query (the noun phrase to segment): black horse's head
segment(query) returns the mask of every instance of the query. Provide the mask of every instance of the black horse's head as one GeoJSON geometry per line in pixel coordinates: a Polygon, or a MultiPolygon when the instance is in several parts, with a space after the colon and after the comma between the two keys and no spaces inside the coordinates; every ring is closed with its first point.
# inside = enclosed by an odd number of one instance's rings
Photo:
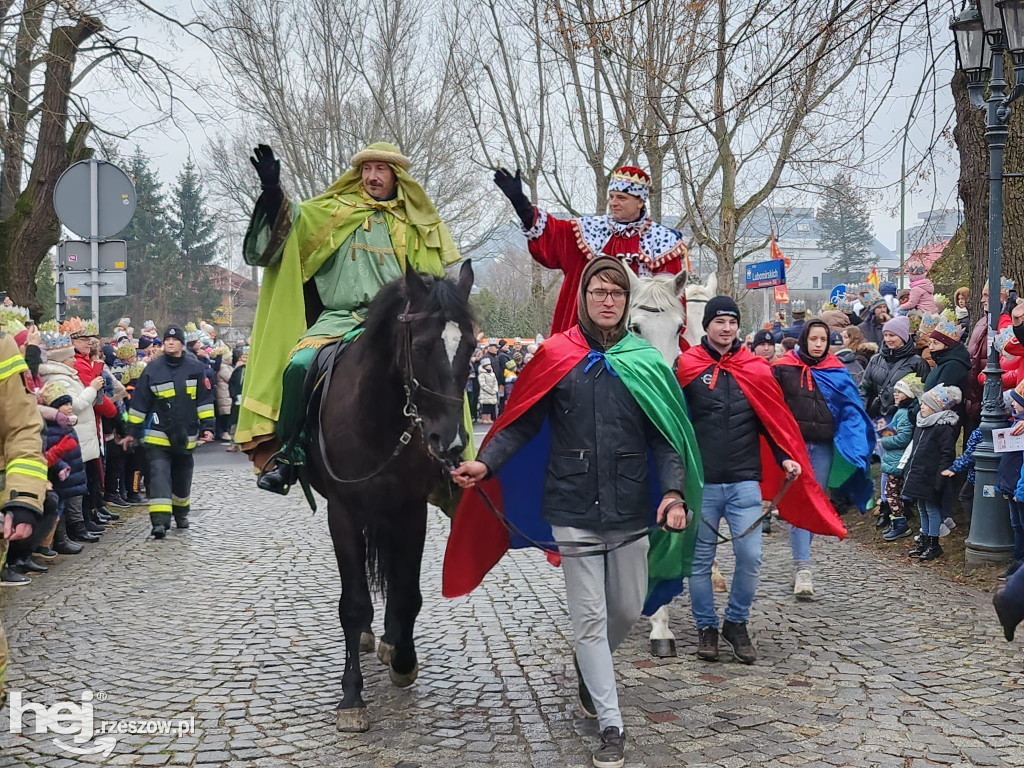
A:
{"type": "Polygon", "coordinates": [[[468,438],[463,429],[463,399],[475,342],[469,298],[474,279],[471,263],[467,260],[463,263],[457,280],[439,279],[407,269],[404,279],[389,287],[394,295],[384,298],[390,305],[389,321],[393,323],[395,361],[401,374],[412,390],[412,403],[422,421],[422,434],[431,452],[441,459],[457,460],[468,438]]]}

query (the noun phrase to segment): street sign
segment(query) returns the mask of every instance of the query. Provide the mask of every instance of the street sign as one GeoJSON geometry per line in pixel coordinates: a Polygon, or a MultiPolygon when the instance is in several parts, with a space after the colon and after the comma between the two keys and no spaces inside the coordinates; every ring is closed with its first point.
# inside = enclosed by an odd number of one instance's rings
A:
{"type": "MultiPolygon", "coordinates": [[[[63,267],[69,270],[90,270],[90,243],[86,241],[76,240],[58,242],[57,261],[58,268],[63,267]]],[[[127,242],[122,240],[111,240],[98,243],[99,261],[98,268],[102,270],[126,270],[127,252],[127,242]]]]}
{"type": "Polygon", "coordinates": [[[846,285],[837,285],[832,290],[829,297],[829,302],[836,306],[839,301],[845,298],[846,292],[846,285]]]}
{"type": "Polygon", "coordinates": [[[128,175],[118,167],[104,161],[80,161],[67,168],[57,181],[54,193],[54,208],[61,223],[74,233],[82,237],[111,238],[125,228],[131,220],[136,208],[136,195],[134,186],[128,175]],[[91,231],[90,166],[93,162],[97,165],[96,192],[97,223],[95,233],[91,231]]]}
{"type": "MultiPolygon", "coordinates": [[[[92,295],[93,279],[91,271],[64,271],[61,275],[63,279],[64,289],[67,296],[73,298],[83,298],[92,295]]],[[[98,296],[123,296],[127,295],[126,271],[122,270],[111,270],[109,271],[100,271],[98,277],[98,296]]]]}
{"type": "Polygon", "coordinates": [[[754,289],[771,287],[786,284],[785,267],[783,259],[777,259],[759,263],[747,265],[745,269],[746,289],[754,289]]]}
{"type": "Polygon", "coordinates": [[[774,300],[776,304],[785,304],[789,303],[788,286],[783,284],[784,285],[775,286],[773,290],[774,292],[774,300]]]}

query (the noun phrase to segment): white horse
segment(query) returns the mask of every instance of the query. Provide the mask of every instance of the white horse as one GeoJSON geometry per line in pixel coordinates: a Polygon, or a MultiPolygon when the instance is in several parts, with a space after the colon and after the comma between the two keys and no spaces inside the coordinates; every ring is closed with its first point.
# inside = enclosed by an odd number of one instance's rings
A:
{"type": "MultiPolygon", "coordinates": [[[[652,345],[660,352],[668,365],[673,366],[680,353],[678,341],[681,331],[685,340],[692,346],[699,343],[702,335],[702,321],[705,304],[717,293],[717,277],[713,272],[706,284],[688,283],[686,273],[638,278],[628,269],[631,284],[629,318],[629,327],[632,332],[652,345]],[[685,295],[686,309],[685,315],[680,298],[685,295]]],[[[676,653],[675,639],[669,627],[668,605],[660,608],[651,618],[652,628],[650,636],[651,654],[658,657],[674,657],[676,653]]],[[[728,591],[725,579],[717,568],[717,561],[713,564],[712,577],[713,588],[717,592],[728,591]]]]}

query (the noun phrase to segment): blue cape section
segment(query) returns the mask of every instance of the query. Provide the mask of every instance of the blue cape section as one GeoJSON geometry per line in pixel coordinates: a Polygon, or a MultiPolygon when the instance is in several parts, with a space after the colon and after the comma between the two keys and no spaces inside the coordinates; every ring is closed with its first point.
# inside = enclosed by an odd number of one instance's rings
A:
{"type": "MultiPolygon", "coordinates": [[[[496,476],[502,488],[502,495],[506,520],[524,535],[509,531],[510,548],[519,549],[533,546],[524,536],[540,543],[550,542],[554,539],[551,527],[543,518],[539,511],[543,509],[544,484],[550,455],[550,426],[546,419],[539,433],[503,465],[496,476]]],[[[649,616],[684,591],[684,580],[659,580],[650,591],[644,605],[643,614],[649,616]]],[[[648,450],[649,525],[655,525],[658,506],[662,498],[657,468],[648,450]]]]}
{"type": "Polygon", "coordinates": [[[815,383],[819,388],[833,417],[835,430],[834,442],[837,456],[843,461],[834,461],[829,487],[836,487],[844,495],[852,500],[862,512],[866,510],[874,496],[874,486],[870,474],[870,459],[875,446],[876,436],[874,425],[864,409],[857,387],[845,367],[810,369],[815,383]]]}

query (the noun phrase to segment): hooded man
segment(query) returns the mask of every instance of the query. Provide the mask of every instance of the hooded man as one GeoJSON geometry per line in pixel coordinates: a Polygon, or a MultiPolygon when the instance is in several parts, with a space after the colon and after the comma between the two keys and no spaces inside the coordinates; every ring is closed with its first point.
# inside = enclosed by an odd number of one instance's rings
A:
{"type": "Polygon", "coordinates": [[[681,234],[652,220],[648,214],[646,206],[651,186],[651,178],[643,169],[624,165],[612,173],[609,185],[608,213],[604,215],[564,219],[551,218],[548,212],[531,204],[523,191],[520,173],[513,175],[502,167],[495,172],[494,181],[512,204],[519,218],[532,257],[545,268],[562,270],[564,278],[554,312],[552,334],[571,329],[578,321],[577,300],[582,272],[589,261],[601,256],[610,256],[629,266],[640,277],[656,274],[678,274],[687,266],[688,253],[681,234]]]}
{"type": "Polygon", "coordinates": [[[730,529],[736,565],[721,635],[742,663],[753,664],[757,656],[746,626],[758,584],[762,553],[761,529],[762,499],[775,499],[785,475],[794,483],[779,504],[779,515],[792,525],[816,533],[843,537],[846,531],[811,473],[801,471],[811,466],[804,441],[767,362],[754,354],[737,338],[740,316],[738,305],[730,296],[715,296],[707,303],[702,323],[706,333],[700,344],[689,349],[678,358],[677,375],[689,405],[705,471],[701,529],[698,533],[690,582],[692,611],[698,632],[698,658],[710,661],[718,660],[719,625],[710,575],[718,542],[718,528],[723,517],[730,529]]]}
{"type": "MultiPolygon", "coordinates": [[[[602,742],[592,758],[598,768],[623,765],[624,734],[615,685],[612,655],[642,612],[657,608],[680,592],[694,538],[695,520],[687,524],[686,504],[699,508],[702,477],[693,434],[679,388],[659,352],[627,331],[629,281],[625,266],[615,259],[599,257],[584,268],[577,303],[580,324],[545,341],[518,380],[508,407],[484,441],[478,461],[465,462],[451,474],[464,489],[480,484],[482,493],[465,493],[455,518],[444,562],[443,593],[452,598],[472,591],[508,548],[555,541],[562,549],[567,600],[575,639],[575,661],[580,704],[587,716],[598,719],[602,742]],[[499,505],[509,528],[505,528],[486,503],[499,505]],[[676,532],[647,529],[655,521],[676,532]]],[[[548,557],[560,557],[552,547],[548,557]]]]}
{"type": "Polygon", "coordinates": [[[280,181],[280,162],[266,144],[257,147],[251,161],[259,176],[263,191],[257,202],[242,248],[246,263],[266,267],[259,298],[235,439],[260,468],[278,445],[274,469],[262,474],[258,486],[286,495],[305,459],[301,444],[305,406],[303,391],[306,374],[318,349],[352,334],[363,323],[369,305],[382,286],[402,276],[407,268],[443,278],[445,267],[460,260],[459,254],[447,228],[421,186],[407,172],[411,162],[393,144],[378,142],[353,155],[350,168],[321,196],[303,202],[286,200],[280,181]]]}

